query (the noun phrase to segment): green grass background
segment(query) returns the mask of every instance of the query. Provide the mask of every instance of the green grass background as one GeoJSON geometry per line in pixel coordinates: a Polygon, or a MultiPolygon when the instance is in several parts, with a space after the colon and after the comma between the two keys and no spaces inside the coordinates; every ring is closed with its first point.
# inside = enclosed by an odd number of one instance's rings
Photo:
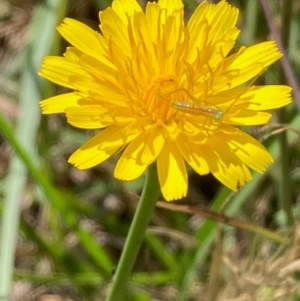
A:
{"type": "MultiPolygon", "coordinates": [[[[41,99],[65,92],[62,88],[45,81],[37,75],[43,56],[62,54],[67,44],[59,36],[55,28],[65,16],[77,19],[96,29],[98,25],[98,11],[110,5],[110,0],[84,0],[10,1],[0,0],[0,210],[1,214],[0,275],[0,300],[26,300],[59,300],[104,300],[136,207],[144,178],[128,183],[119,182],[113,178],[113,169],[117,158],[113,158],[101,165],[86,171],[79,171],[67,163],[68,156],[91,136],[92,132],[76,129],[66,124],[64,116],[42,116],[38,104],[41,99]]],[[[233,193],[209,176],[201,177],[190,171],[189,195],[181,203],[209,208],[277,232],[288,240],[287,244],[280,244],[255,233],[224,225],[197,215],[171,211],[157,208],[153,217],[134,268],[125,301],[172,300],[180,301],[207,300],[300,300],[299,273],[299,227],[300,163],[299,114],[300,102],[297,85],[299,71],[300,5],[297,1],[261,0],[231,0],[227,1],[240,8],[239,27],[243,30],[238,43],[248,45],[274,38],[270,33],[270,26],[276,26],[281,33],[282,41],[289,65],[274,64],[259,80],[260,84],[288,84],[294,87],[294,103],[288,107],[276,112],[271,123],[263,128],[245,129],[264,143],[274,157],[275,163],[262,175],[254,173],[253,179],[237,193],[233,193]],[[272,16],[267,18],[261,2],[269,4],[272,16]]],[[[197,5],[194,0],[185,0],[187,15],[191,14],[197,5]]]]}

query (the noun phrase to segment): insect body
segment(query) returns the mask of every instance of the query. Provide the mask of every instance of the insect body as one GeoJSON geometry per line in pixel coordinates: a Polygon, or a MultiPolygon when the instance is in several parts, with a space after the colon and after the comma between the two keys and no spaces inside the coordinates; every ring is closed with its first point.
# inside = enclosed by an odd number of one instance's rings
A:
{"type": "Polygon", "coordinates": [[[204,115],[212,117],[216,122],[218,122],[222,121],[224,115],[224,111],[215,107],[211,106],[200,105],[183,101],[175,101],[171,103],[173,104],[172,105],[175,109],[184,113],[195,115],[204,115]]]}

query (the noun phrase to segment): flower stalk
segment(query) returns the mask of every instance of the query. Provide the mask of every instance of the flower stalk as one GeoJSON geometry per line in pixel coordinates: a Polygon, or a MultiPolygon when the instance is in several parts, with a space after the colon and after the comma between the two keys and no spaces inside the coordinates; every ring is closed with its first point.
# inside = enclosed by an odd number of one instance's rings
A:
{"type": "Polygon", "coordinates": [[[114,276],[111,289],[107,297],[106,301],[110,301],[121,300],[122,295],[124,295],[124,291],[132,269],[139,251],[145,232],[150,220],[160,193],[156,164],[154,162],[149,168],[146,178],[143,191],[128,234],[120,260],[114,276]]]}

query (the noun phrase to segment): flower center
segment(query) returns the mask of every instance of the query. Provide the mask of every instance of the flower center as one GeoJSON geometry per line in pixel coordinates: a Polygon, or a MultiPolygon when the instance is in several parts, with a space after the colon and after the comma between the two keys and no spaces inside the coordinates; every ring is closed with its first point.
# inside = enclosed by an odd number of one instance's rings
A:
{"type": "Polygon", "coordinates": [[[152,117],[152,122],[160,127],[164,127],[168,131],[168,136],[175,140],[177,136],[182,131],[187,133],[190,135],[197,135],[197,140],[199,143],[205,141],[207,137],[212,135],[218,130],[223,118],[223,111],[215,107],[211,104],[205,104],[205,101],[201,101],[197,99],[185,88],[180,85],[177,77],[170,75],[156,75],[152,80],[143,96],[142,109],[143,110],[137,113],[152,117]]]}
{"type": "Polygon", "coordinates": [[[173,100],[176,93],[172,93],[177,90],[177,81],[175,76],[169,75],[158,75],[153,78],[151,84],[144,95],[143,101],[145,105],[146,114],[152,116],[153,121],[159,123],[157,124],[163,123],[167,123],[174,114],[174,109],[172,105],[173,100]]]}

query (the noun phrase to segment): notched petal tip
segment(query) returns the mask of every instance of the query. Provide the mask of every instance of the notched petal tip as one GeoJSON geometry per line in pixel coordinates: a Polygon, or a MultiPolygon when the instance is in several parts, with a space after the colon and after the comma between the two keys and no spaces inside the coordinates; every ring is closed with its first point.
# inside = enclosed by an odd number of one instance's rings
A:
{"type": "Polygon", "coordinates": [[[85,24],[73,19],[65,18],[61,24],[57,28],[58,32],[72,45],[83,53],[85,53],[97,58],[102,59],[105,50],[101,41],[101,34],[95,31],[85,24]]]}
{"type": "Polygon", "coordinates": [[[59,95],[40,101],[39,104],[43,114],[65,113],[65,110],[69,107],[79,106],[79,101],[81,98],[81,96],[74,92],[70,93],[68,93],[59,95]]]}

